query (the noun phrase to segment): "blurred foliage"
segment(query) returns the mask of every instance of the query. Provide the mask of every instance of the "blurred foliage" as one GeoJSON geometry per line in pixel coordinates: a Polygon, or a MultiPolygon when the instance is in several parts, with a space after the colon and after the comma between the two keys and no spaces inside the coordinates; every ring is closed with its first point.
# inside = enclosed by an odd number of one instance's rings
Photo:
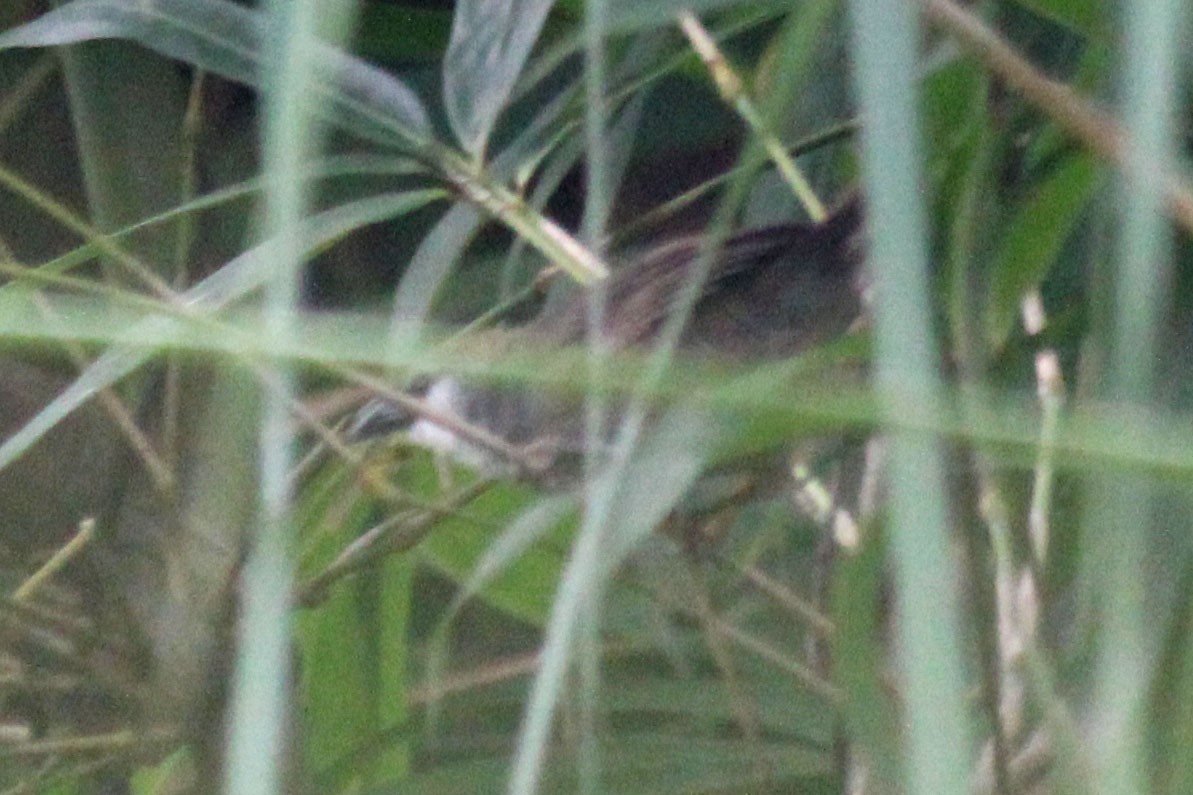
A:
{"type": "MultiPolygon", "coordinates": [[[[0,8],[0,218],[2,331],[22,361],[75,359],[83,376],[50,425],[103,387],[118,385],[139,418],[160,415],[166,364],[234,361],[250,374],[271,357],[292,364],[304,384],[292,538],[298,576],[293,777],[320,793],[505,792],[541,682],[559,680],[539,792],[843,792],[849,740],[887,734],[885,746],[855,749],[850,763],[869,766],[872,792],[896,792],[901,766],[899,673],[890,653],[892,616],[879,506],[867,512],[855,492],[877,413],[855,362],[869,352],[858,337],[771,367],[724,372],[677,360],[654,388],[668,405],[708,407],[741,420],[719,447],[743,459],[796,436],[817,484],[860,521],[860,538],[831,565],[832,524],[790,509],[788,492],[679,500],[683,433],[651,435],[642,447],[655,454],[613,503],[626,546],[583,551],[584,501],[515,482],[486,483],[396,439],[351,445],[342,434],[372,375],[403,386],[434,370],[559,390],[630,390],[648,365],[626,357],[596,386],[567,354],[462,352],[453,330],[487,312],[523,319],[576,286],[547,262],[581,272],[687,230],[750,227],[804,215],[674,23],[682,7],[698,12],[769,124],[830,205],[857,181],[847,15],[839,3],[760,0],[600,4],[606,32],[594,63],[584,3],[368,0],[347,55],[327,48],[310,53],[319,92],[312,109],[332,134],[326,151],[294,172],[312,185],[316,213],[303,230],[304,337],[287,350],[260,349],[258,303],[271,255],[258,236],[260,83],[271,34],[266,12],[220,0],[77,0],[48,7],[31,0],[0,8]],[[574,593],[582,592],[563,662],[543,652],[574,593]],[[602,133],[594,143],[588,80],[598,67],[605,83],[602,133]],[[594,557],[600,587],[585,591],[572,575],[584,553],[594,557]],[[598,180],[586,167],[597,146],[605,170],[598,180]],[[592,218],[592,202],[609,205],[607,228],[592,218]]],[[[1150,793],[1189,790],[1190,611],[1190,250],[1182,230],[1164,289],[1153,400],[1144,406],[1111,401],[1105,388],[1119,220],[1118,167],[1049,107],[1026,100],[991,61],[940,23],[925,38],[920,86],[935,312],[952,413],[917,420],[949,442],[951,514],[968,620],[964,638],[982,741],[994,736],[994,792],[1033,791],[1032,741],[1044,736],[1049,791],[1087,792],[1099,778],[1097,663],[1118,605],[1102,596],[1117,547],[1091,521],[1109,481],[1145,498],[1139,525],[1114,528],[1143,539],[1147,555],[1133,581],[1153,619],[1130,656],[1148,685],[1140,765],[1150,793]],[[1014,577],[1021,611],[1022,647],[1007,661],[1005,577],[1014,577]],[[1041,331],[1025,328],[1024,301],[1036,295],[1047,319],[1041,331]],[[1061,368],[1054,382],[1036,369],[1052,353],[1061,368]],[[1048,554],[1032,549],[1041,522],[1048,527],[1048,554]],[[1022,689],[1013,726],[1003,700],[1022,689]]],[[[216,788],[204,756],[221,742],[219,720],[175,716],[188,728],[152,745],[145,709],[94,724],[38,706],[20,689],[0,692],[4,791],[69,792],[131,774],[136,793],[216,788]],[[134,746],[50,747],[48,740],[115,733],[130,729],[134,746]]],[[[968,4],[965,11],[1096,110],[1117,94],[1116,7],[1108,3],[1003,1],[968,4]]],[[[69,525],[50,537],[0,536],[0,573],[10,591],[71,534],[69,525]]],[[[207,498],[234,515],[240,460],[199,478],[207,498]]],[[[62,464],[21,480],[28,493],[54,495],[75,468],[62,464]]],[[[206,426],[172,438],[174,464],[214,445],[206,426]]],[[[168,566],[189,566],[192,545],[152,536],[168,566]]],[[[255,438],[254,411],[215,413],[238,430],[227,438],[255,438]]],[[[238,551],[221,572],[234,578],[244,538],[229,533],[217,540],[238,551]]],[[[28,460],[5,443],[0,462],[17,474],[28,460]]],[[[1175,97],[1183,159],[1189,107],[1175,97]]],[[[99,559],[128,580],[117,553],[99,559]]],[[[154,444],[172,439],[152,422],[154,444]]]]}

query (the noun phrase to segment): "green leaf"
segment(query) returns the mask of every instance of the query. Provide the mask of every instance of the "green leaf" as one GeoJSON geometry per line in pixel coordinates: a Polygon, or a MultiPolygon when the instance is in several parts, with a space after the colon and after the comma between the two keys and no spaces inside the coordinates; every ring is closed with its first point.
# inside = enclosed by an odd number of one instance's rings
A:
{"type": "Polygon", "coordinates": [[[366,780],[389,780],[405,773],[408,750],[399,745],[385,751],[371,747],[384,730],[402,725],[406,718],[406,685],[407,630],[413,567],[409,558],[393,557],[378,567],[332,589],[327,600],[316,609],[299,614],[298,633],[303,651],[302,686],[306,729],[306,754],[312,771],[325,771],[367,748],[371,766],[353,765],[353,774],[366,780]]]}
{"type": "MultiPolygon", "coordinates": [[[[306,731],[303,745],[310,769],[325,774],[367,749],[369,764],[358,762],[348,767],[357,784],[394,779],[407,772],[409,750],[401,744],[379,748],[373,746],[384,731],[403,724],[407,716],[406,684],[409,618],[414,566],[409,556],[392,556],[377,565],[335,585],[317,608],[298,612],[296,625],[302,660],[301,681],[306,731]]],[[[360,498],[352,471],[340,466],[329,466],[307,485],[297,514],[303,528],[305,569],[314,570],[328,563],[365,530],[373,515],[369,502],[360,498]]]]}
{"type": "MultiPolygon", "coordinates": [[[[0,469],[9,464],[31,447],[50,429],[102,389],[117,382],[150,359],[159,340],[170,335],[175,321],[166,315],[148,318],[130,332],[143,339],[146,347],[119,347],[108,350],[84,370],[76,380],[19,430],[0,445],[0,469]]],[[[438,192],[415,191],[407,194],[382,194],[337,207],[309,218],[303,224],[301,245],[305,253],[318,250],[362,226],[418,209],[439,196],[438,192]]],[[[191,312],[214,312],[260,287],[272,272],[272,247],[266,242],[236,257],[216,272],[185,292],[182,297],[183,305],[191,312]]]]}
{"type": "Polygon", "coordinates": [[[457,3],[450,40],[443,66],[444,100],[446,111],[454,131],[466,150],[479,158],[484,150],[498,115],[505,106],[552,4],[551,0],[462,0],[457,3]]]}
{"type": "MultiPolygon", "coordinates": [[[[831,770],[831,755],[794,744],[734,738],[711,738],[659,731],[655,732],[623,732],[603,743],[602,754],[607,762],[602,779],[605,791],[629,794],[698,793],[769,791],[805,791],[804,787],[791,787],[795,780],[824,775],[831,770]],[[777,782],[786,782],[788,787],[776,787],[777,782]]],[[[543,792],[575,792],[575,774],[569,771],[560,775],[549,769],[543,792]]]]}
{"type": "MultiPolygon", "coordinates": [[[[601,739],[601,754],[607,763],[599,791],[632,795],[639,793],[654,795],[730,792],[811,791],[808,780],[821,778],[831,770],[828,754],[792,744],[701,737],[667,732],[625,732],[601,739]]],[[[399,783],[368,791],[374,795],[398,795],[402,793],[499,793],[506,789],[507,759],[498,755],[444,764],[399,783]]],[[[575,793],[579,789],[572,756],[564,753],[549,761],[540,791],[544,793],[575,793]]]]}
{"type": "Polygon", "coordinates": [[[1024,294],[1044,280],[1099,184],[1100,169],[1091,154],[1078,154],[1060,165],[1019,207],[1007,230],[991,276],[991,293],[986,309],[986,333],[993,350],[1001,349],[1008,338],[1024,294]]]}
{"type": "Polygon", "coordinates": [[[441,521],[419,548],[427,562],[439,571],[465,587],[462,598],[474,596],[485,603],[539,628],[546,623],[566,555],[566,539],[572,531],[570,522],[562,522],[561,500],[533,501],[527,489],[510,484],[500,484],[468,505],[467,516],[451,517],[441,521]],[[482,525],[474,517],[485,517],[482,525]]]}
{"type": "MultiPolygon", "coordinates": [[[[260,85],[263,53],[271,33],[265,15],[224,0],[156,0],[151,4],[138,0],[76,0],[0,36],[0,49],[55,46],[108,38],[127,38],[159,53],[237,82],[260,85]]],[[[333,123],[363,136],[392,144],[419,147],[425,144],[431,130],[425,110],[416,94],[394,76],[328,46],[316,45],[309,54],[316,72],[319,96],[311,104],[333,123]]]]}
{"type": "Polygon", "coordinates": [[[1111,24],[1106,5],[1086,0],[1020,0],[1020,4],[1043,17],[1069,28],[1090,38],[1099,38],[1108,34],[1111,24]]]}
{"type": "Polygon", "coordinates": [[[629,33],[674,26],[679,13],[686,10],[699,15],[730,11],[739,8],[764,14],[771,13],[788,13],[792,8],[792,4],[786,0],[752,0],[748,3],[741,0],[655,0],[649,3],[638,0],[607,0],[610,32],[629,33]]]}

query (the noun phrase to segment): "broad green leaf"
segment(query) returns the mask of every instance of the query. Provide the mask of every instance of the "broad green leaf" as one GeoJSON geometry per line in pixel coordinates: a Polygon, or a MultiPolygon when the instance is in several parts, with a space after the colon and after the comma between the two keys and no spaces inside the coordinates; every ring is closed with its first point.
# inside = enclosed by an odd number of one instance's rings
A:
{"type": "MultiPolygon", "coordinates": [[[[297,613],[295,627],[302,658],[300,689],[306,721],[305,755],[312,770],[324,770],[377,733],[376,714],[370,707],[372,677],[369,670],[375,665],[372,637],[377,631],[360,603],[367,597],[361,579],[368,579],[368,585],[376,585],[376,577],[355,577],[332,588],[327,599],[315,608],[297,613]]],[[[341,522],[344,535],[360,528],[364,518],[356,511],[341,522]]],[[[348,539],[335,539],[346,545],[348,539]]]]}
{"type": "Polygon", "coordinates": [[[443,66],[444,100],[446,111],[454,131],[466,150],[478,158],[482,155],[497,118],[507,102],[552,4],[551,0],[461,0],[456,6],[451,35],[443,66]]]}
{"type": "Polygon", "coordinates": [[[993,349],[999,349],[1005,344],[1025,293],[1044,280],[1099,184],[1100,169],[1094,158],[1087,154],[1078,154],[1056,169],[1018,209],[1007,230],[991,276],[989,301],[986,308],[986,332],[993,349]]]}
{"type": "Polygon", "coordinates": [[[546,623],[566,555],[564,537],[571,532],[569,524],[561,524],[560,504],[552,501],[528,508],[530,495],[526,489],[502,484],[476,500],[465,509],[466,516],[444,518],[419,548],[427,563],[463,586],[463,597],[473,597],[539,628],[546,623]],[[484,517],[483,525],[469,517],[484,517]]]}
{"type": "MultiPolygon", "coordinates": [[[[369,764],[357,762],[347,768],[355,785],[392,779],[406,772],[409,750],[400,743],[374,748],[378,735],[405,722],[407,708],[406,687],[413,560],[407,556],[392,556],[328,587],[326,600],[297,614],[296,628],[302,662],[301,679],[306,730],[303,747],[311,770],[324,777],[368,749],[369,764]]],[[[358,493],[354,471],[334,463],[315,476],[303,490],[295,516],[302,526],[304,576],[314,576],[363,533],[375,516],[371,504],[358,493]]]]}
{"type": "Polygon", "coordinates": [[[1020,4],[1043,16],[1090,38],[1104,37],[1108,33],[1112,21],[1108,4],[1095,2],[1088,0],[1019,0],[1020,4]]]}
{"type": "Polygon", "coordinates": [[[836,629],[832,642],[835,665],[834,680],[843,691],[842,714],[845,731],[850,742],[867,760],[879,781],[897,781],[903,773],[901,763],[905,739],[899,730],[899,719],[893,697],[883,684],[884,654],[882,635],[884,541],[875,526],[871,536],[863,539],[859,550],[839,556],[832,591],[832,612],[836,629]]]}
{"type": "MultiPolygon", "coordinates": [[[[306,755],[313,771],[324,771],[369,747],[384,730],[403,725],[406,707],[405,689],[408,611],[413,568],[409,559],[396,557],[333,588],[328,599],[317,608],[299,613],[298,633],[303,651],[302,684],[304,710],[307,724],[306,755]]],[[[355,773],[365,781],[391,778],[404,770],[402,747],[395,747],[392,754],[369,753],[379,764],[369,771],[358,765],[355,773]]]]}

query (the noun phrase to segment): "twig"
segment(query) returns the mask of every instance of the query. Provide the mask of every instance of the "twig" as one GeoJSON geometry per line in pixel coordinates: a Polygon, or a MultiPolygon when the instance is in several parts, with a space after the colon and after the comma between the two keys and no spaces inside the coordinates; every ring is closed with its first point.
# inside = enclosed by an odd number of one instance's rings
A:
{"type": "Polygon", "coordinates": [[[679,13],[679,25],[708,69],[724,101],[732,106],[757,136],[770,158],[805,208],[813,221],[820,223],[828,219],[827,211],[780,141],[749,97],[740,78],[716,45],[714,40],[690,11],[684,10],[679,13]]]}
{"type": "MultiPolygon", "coordinates": [[[[1054,478],[1054,461],[1060,416],[1064,401],[1064,381],[1056,351],[1049,347],[1037,352],[1035,359],[1037,391],[1041,406],[1041,420],[1037,456],[1028,521],[1030,541],[1036,568],[1041,571],[1046,561],[1049,538],[1049,519],[1054,478]]],[[[1034,337],[1042,329],[1044,320],[1042,303],[1038,291],[1034,291],[1024,299],[1025,329],[1034,337]]]]}
{"type": "Polygon", "coordinates": [[[14,592],[11,597],[14,602],[26,602],[43,585],[48,581],[84,548],[94,538],[95,522],[94,518],[86,518],[80,522],[78,530],[67,543],[58,548],[48,561],[22,583],[14,592]]]}
{"type": "Polygon", "coordinates": [[[408,550],[420,542],[433,527],[436,521],[446,515],[454,514],[459,508],[477,498],[492,486],[492,481],[481,480],[461,490],[443,504],[413,515],[399,514],[369,530],[345,547],[335,559],[319,573],[309,579],[298,588],[296,603],[304,607],[316,606],[326,598],[327,589],[336,582],[371,565],[386,555],[408,550]]]}
{"type": "MultiPolygon", "coordinates": [[[[1045,76],[974,15],[950,0],[923,0],[923,12],[926,19],[951,34],[957,41],[982,60],[988,68],[1021,94],[1027,101],[1039,108],[1071,136],[1120,170],[1124,167],[1127,138],[1110,115],[1095,107],[1066,84],[1051,79],[1045,76]]],[[[1175,221],[1187,231],[1193,233],[1193,189],[1179,176],[1170,173],[1164,180],[1163,191],[1169,212],[1175,221]]]]}

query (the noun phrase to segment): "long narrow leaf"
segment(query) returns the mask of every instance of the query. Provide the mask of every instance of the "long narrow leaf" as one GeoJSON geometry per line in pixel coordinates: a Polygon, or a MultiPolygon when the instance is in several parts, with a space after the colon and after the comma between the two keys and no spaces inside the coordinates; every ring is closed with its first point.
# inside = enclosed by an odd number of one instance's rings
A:
{"type": "MultiPolygon", "coordinates": [[[[0,446],[0,469],[8,465],[26,451],[51,428],[102,389],[115,383],[148,360],[155,351],[154,340],[169,337],[173,320],[165,315],[148,319],[137,326],[136,333],[144,339],[147,347],[112,349],[105,353],[84,371],[75,382],[0,446]]],[[[366,224],[387,219],[425,205],[429,197],[428,193],[416,192],[400,197],[389,196],[373,197],[308,218],[304,225],[300,248],[307,252],[316,250],[366,224]]],[[[271,272],[271,248],[262,244],[232,260],[221,269],[186,292],[183,298],[186,307],[215,311],[259,287],[271,272]]]]}
{"type": "Polygon", "coordinates": [[[444,99],[446,110],[454,131],[466,150],[478,157],[484,149],[498,115],[505,106],[552,4],[550,0],[464,0],[457,3],[450,41],[443,65],[444,99]]]}
{"type": "MultiPolygon", "coordinates": [[[[108,38],[127,38],[159,53],[235,81],[259,86],[261,80],[262,50],[267,31],[265,18],[259,13],[223,0],[76,0],[0,36],[0,49],[54,46],[108,38]]],[[[311,49],[319,98],[311,103],[327,120],[368,138],[418,148],[426,142],[430,127],[424,107],[415,93],[392,75],[322,44],[311,49]]]]}

